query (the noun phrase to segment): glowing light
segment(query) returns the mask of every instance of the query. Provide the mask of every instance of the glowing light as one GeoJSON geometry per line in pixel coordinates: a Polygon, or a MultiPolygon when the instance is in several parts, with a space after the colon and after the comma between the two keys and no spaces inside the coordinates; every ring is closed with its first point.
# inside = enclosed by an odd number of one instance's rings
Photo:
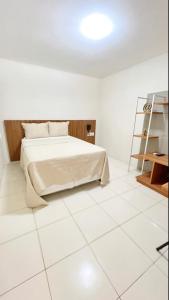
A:
{"type": "Polygon", "coordinates": [[[95,271],[92,266],[88,263],[84,263],[82,266],[80,271],[81,285],[87,289],[94,285],[94,284],[96,280],[96,276],[95,271]]]}
{"type": "Polygon", "coordinates": [[[84,18],[81,23],[80,30],[83,35],[89,39],[98,40],[105,38],[111,34],[113,30],[113,24],[111,20],[108,16],[98,13],[94,13],[84,18]]]}

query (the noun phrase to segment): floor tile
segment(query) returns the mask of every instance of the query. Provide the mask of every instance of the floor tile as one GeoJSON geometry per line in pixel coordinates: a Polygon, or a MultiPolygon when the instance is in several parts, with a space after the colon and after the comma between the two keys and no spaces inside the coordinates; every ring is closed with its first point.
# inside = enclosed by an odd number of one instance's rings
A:
{"type": "Polygon", "coordinates": [[[116,194],[108,187],[110,186],[101,187],[103,186],[100,186],[96,187],[92,189],[88,192],[91,197],[97,202],[95,203],[100,203],[111,198],[112,196],[113,198],[116,194]]]}
{"type": "Polygon", "coordinates": [[[138,181],[137,183],[136,177],[132,175],[128,175],[130,174],[126,175],[127,176],[123,177],[124,182],[125,182],[132,186],[137,188],[142,186],[138,181]]]}
{"type": "Polygon", "coordinates": [[[153,198],[158,201],[162,200],[166,200],[166,197],[155,191],[149,188],[142,185],[140,188],[141,191],[147,195],[153,198]]]}
{"type": "Polygon", "coordinates": [[[15,240],[4,244],[0,246],[0,295],[35,275],[36,274],[42,271],[44,267],[41,255],[39,244],[37,237],[37,233],[33,232],[15,240]]]}
{"type": "Polygon", "coordinates": [[[110,180],[118,179],[126,175],[127,173],[126,171],[117,167],[112,167],[110,164],[110,180]]]}
{"type": "Polygon", "coordinates": [[[93,250],[98,260],[102,266],[112,282],[116,289],[119,294],[121,294],[148,268],[151,263],[150,261],[138,247],[119,229],[115,229],[115,230],[108,234],[91,244],[93,250]]]}
{"type": "Polygon", "coordinates": [[[168,251],[164,253],[163,253],[160,258],[156,263],[156,265],[168,278],[168,251]]]}
{"type": "Polygon", "coordinates": [[[140,215],[135,218],[127,223],[123,225],[123,228],[127,233],[147,254],[153,261],[157,259],[159,256],[158,251],[157,253],[156,248],[167,241],[167,234],[158,226],[149,219],[143,215],[140,215]]]}
{"type": "Polygon", "coordinates": [[[20,167],[20,163],[8,163],[10,164],[6,164],[4,167],[3,172],[4,177],[3,175],[4,178],[8,178],[8,180],[11,176],[11,180],[12,179],[16,177],[18,178],[21,174],[21,176],[25,176],[24,175],[23,169],[20,167]]]}
{"type": "Polygon", "coordinates": [[[156,204],[158,201],[142,192],[141,191],[140,189],[133,189],[135,190],[122,194],[121,196],[125,199],[132,205],[137,209],[141,211],[143,211],[156,204]]]}
{"type": "Polygon", "coordinates": [[[22,209],[26,207],[26,194],[25,192],[21,192],[16,194],[8,196],[7,196],[0,198],[0,215],[6,214],[14,211],[22,209]]]}
{"type": "Polygon", "coordinates": [[[51,300],[49,292],[49,290],[46,278],[46,274],[44,272],[40,274],[27,281],[21,285],[4,295],[1,299],[4,300],[47,300],[51,300]]]}
{"type": "Polygon", "coordinates": [[[56,265],[52,267],[47,271],[51,290],[53,299],[66,300],[113,300],[117,299],[117,295],[112,287],[89,249],[87,247],[56,265]]]}
{"type": "Polygon", "coordinates": [[[35,230],[35,226],[32,210],[27,208],[25,209],[8,214],[0,216],[0,244],[15,238],[28,232],[35,230]]]}
{"type": "Polygon", "coordinates": [[[40,239],[42,247],[45,263],[47,267],[55,263],[74,252],[81,248],[86,244],[84,239],[78,228],[74,222],[71,218],[58,222],[43,228],[39,230],[40,239]]]}
{"type": "Polygon", "coordinates": [[[26,184],[26,180],[23,172],[21,173],[11,173],[10,175],[6,175],[6,177],[4,173],[3,175],[5,176],[2,176],[2,182],[1,180],[2,185],[9,185],[17,183],[23,185],[21,184],[25,185],[26,184]]]}
{"type": "Polygon", "coordinates": [[[90,207],[94,205],[95,205],[95,201],[89,196],[87,192],[81,191],[77,191],[75,190],[67,193],[67,196],[65,196],[64,201],[67,207],[68,207],[72,214],[79,212],[79,211],[90,207]]]}
{"type": "Polygon", "coordinates": [[[80,213],[75,215],[75,219],[79,226],[80,226],[81,230],[84,234],[88,242],[90,242],[95,239],[112,229],[116,227],[117,225],[112,219],[111,217],[107,216],[103,209],[98,206],[97,206],[90,208],[80,213]]]}
{"type": "Polygon", "coordinates": [[[167,300],[168,298],[168,287],[167,289],[168,284],[167,279],[157,268],[153,267],[150,270],[136,282],[121,298],[123,300],[167,300]]]}
{"type": "MultiPolygon", "coordinates": [[[[120,300],[165,300],[165,287],[162,280],[168,276],[167,263],[168,252],[158,254],[154,249],[168,239],[166,232],[168,200],[161,195],[137,183],[135,178],[137,171],[127,173],[127,165],[114,159],[109,158],[111,182],[105,187],[101,187],[98,181],[83,185],[74,189],[50,195],[43,197],[50,203],[47,207],[40,209],[35,209],[35,216],[39,229],[44,258],[47,266],[54,265],[48,269],[53,299],[66,300],[109,300],[119,299],[96,259],[88,248],[83,248],[86,244],[83,233],[91,244],[99,262],[120,294],[124,292],[130,285],[134,283],[120,300]],[[139,276],[143,274],[151,263],[152,258],[155,265],[150,277],[148,270],[139,280],[139,276]],[[114,227],[124,222],[128,222],[122,226],[130,238],[120,229],[114,227]],[[160,299],[158,292],[153,290],[153,280],[160,291],[160,299]],[[70,211],[75,216],[78,227],[70,216],[70,211]],[[144,215],[136,216],[141,211],[144,215]],[[146,255],[138,248],[142,248],[146,255]],[[106,234],[108,230],[112,231],[106,234]]],[[[33,217],[25,203],[25,177],[19,163],[12,163],[5,166],[0,191],[0,243],[6,242],[0,245],[0,294],[4,293],[2,300],[24,300],[50,299],[46,278],[44,273],[39,274],[44,268],[36,232],[28,233],[21,237],[17,237],[35,228],[33,217]]]]}
{"type": "Polygon", "coordinates": [[[160,203],[168,208],[169,204],[168,206],[168,198],[166,196],[165,199],[163,199],[160,203]]]}
{"type": "Polygon", "coordinates": [[[112,180],[109,186],[111,189],[115,194],[121,194],[134,189],[133,188],[133,187],[121,179],[117,179],[119,180],[112,180]]]}
{"type": "Polygon", "coordinates": [[[128,164],[125,163],[119,160],[112,158],[114,157],[109,156],[108,158],[110,166],[110,167],[115,168],[117,168],[126,172],[127,172],[128,168],[128,164]]]}
{"type": "Polygon", "coordinates": [[[4,181],[4,183],[2,180],[0,187],[0,198],[10,195],[14,195],[18,193],[22,192],[26,190],[26,185],[25,181],[21,181],[21,184],[19,180],[19,183],[18,180],[14,180],[9,182],[8,181],[4,181]]]}
{"type": "Polygon", "coordinates": [[[25,181],[25,176],[23,171],[22,170],[14,171],[15,172],[11,171],[13,172],[6,170],[3,173],[2,180],[3,180],[9,183],[18,180],[16,181],[21,181],[21,182],[25,181]]]}
{"type": "Polygon", "coordinates": [[[34,213],[37,225],[38,228],[46,225],[51,223],[65,218],[70,216],[69,212],[65,205],[63,200],[58,200],[53,203],[51,203],[50,202],[48,206],[39,208],[38,209],[34,209],[34,213]]]}
{"type": "Polygon", "coordinates": [[[121,224],[125,222],[135,216],[139,214],[139,211],[137,210],[129,204],[123,199],[119,196],[116,197],[111,199],[103,203],[101,206],[118,224],[121,224]]]}
{"type": "Polygon", "coordinates": [[[133,169],[135,170],[130,170],[128,173],[129,176],[133,176],[135,178],[141,174],[141,170],[133,169]]]}
{"type": "Polygon", "coordinates": [[[161,227],[166,231],[168,231],[168,211],[167,207],[166,207],[160,203],[156,205],[144,212],[145,215],[150,218],[153,222],[161,227]]]}

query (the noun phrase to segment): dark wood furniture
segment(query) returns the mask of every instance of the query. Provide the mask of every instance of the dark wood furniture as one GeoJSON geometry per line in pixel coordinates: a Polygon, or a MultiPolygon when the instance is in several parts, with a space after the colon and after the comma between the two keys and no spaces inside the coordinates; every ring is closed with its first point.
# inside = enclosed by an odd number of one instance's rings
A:
{"type": "Polygon", "coordinates": [[[95,143],[96,121],[97,120],[5,120],[4,123],[5,127],[8,146],[10,159],[12,161],[16,161],[20,160],[21,141],[24,137],[24,131],[22,125],[22,123],[39,123],[51,121],[58,122],[69,121],[69,134],[74,137],[81,139],[90,143],[96,144],[95,143]],[[94,133],[93,137],[89,135],[88,128],[90,128],[90,132],[94,133]]]}
{"type": "Polygon", "coordinates": [[[169,175],[169,163],[168,159],[169,159],[168,155],[162,156],[158,156],[151,154],[145,154],[144,157],[144,159],[152,162],[153,164],[151,172],[148,172],[143,174],[136,177],[138,182],[139,182],[148,187],[154,190],[167,197],[168,197],[168,193],[169,175]]]}

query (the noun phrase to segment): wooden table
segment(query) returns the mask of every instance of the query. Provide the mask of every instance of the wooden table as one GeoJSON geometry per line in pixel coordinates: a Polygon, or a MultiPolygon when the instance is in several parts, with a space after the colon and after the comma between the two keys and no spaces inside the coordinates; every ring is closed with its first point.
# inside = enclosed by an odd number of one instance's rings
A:
{"type": "Polygon", "coordinates": [[[139,182],[148,187],[154,190],[167,197],[168,199],[168,194],[169,174],[169,159],[168,155],[162,156],[158,156],[151,154],[146,154],[145,156],[144,154],[144,159],[153,162],[153,164],[151,172],[147,172],[141,175],[136,177],[138,182],[139,182]]]}

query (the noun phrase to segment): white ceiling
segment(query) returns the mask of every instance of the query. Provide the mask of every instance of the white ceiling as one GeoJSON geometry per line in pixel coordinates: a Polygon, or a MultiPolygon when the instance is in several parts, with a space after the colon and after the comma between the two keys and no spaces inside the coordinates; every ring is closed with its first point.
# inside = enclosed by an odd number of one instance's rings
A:
{"type": "Polygon", "coordinates": [[[160,54],[164,53],[168,50],[167,39],[167,22],[168,0],[61,0],[0,0],[0,57],[54,68],[98,77],[103,77],[160,54]],[[85,38],[79,33],[79,25],[82,18],[87,15],[94,12],[99,12],[107,14],[112,18],[115,27],[112,35],[101,41],[92,41],[85,38]]]}

